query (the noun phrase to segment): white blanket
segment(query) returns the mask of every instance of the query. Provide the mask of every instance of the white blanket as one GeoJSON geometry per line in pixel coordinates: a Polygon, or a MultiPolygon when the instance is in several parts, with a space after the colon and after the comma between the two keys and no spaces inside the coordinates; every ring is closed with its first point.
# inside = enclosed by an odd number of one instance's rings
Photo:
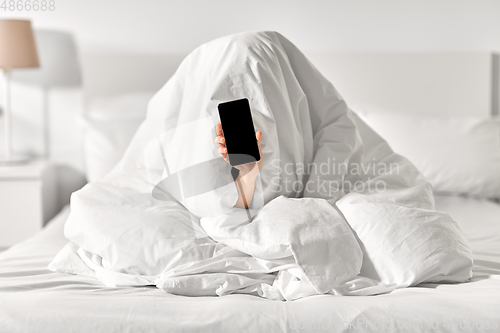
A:
{"type": "Polygon", "coordinates": [[[455,221],[446,214],[435,211],[431,186],[411,162],[391,150],[387,143],[356,116],[332,86],[291,42],[277,32],[257,32],[227,36],[200,46],[185,59],[175,74],[149,103],[147,118],[137,132],[122,160],[102,182],[88,184],[71,197],[71,213],[65,227],[65,235],[70,241],[48,267],[54,270],[94,276],[108,286],[130,286],[153,285],[168,292],[186,295],[222,295],[232,293],[248,293],[272,299],[291,300],[315,294],[370,295],[427,282],[466,282],[471,277],[472,257],[467,241],[455,221]],[[247,210],[233,207],[238,195],[228,165],[219,155],[214,142],[218,103],[241,98],[249,98],[256,129],[262,131],[262,162],[251,207],[247,210]]]}

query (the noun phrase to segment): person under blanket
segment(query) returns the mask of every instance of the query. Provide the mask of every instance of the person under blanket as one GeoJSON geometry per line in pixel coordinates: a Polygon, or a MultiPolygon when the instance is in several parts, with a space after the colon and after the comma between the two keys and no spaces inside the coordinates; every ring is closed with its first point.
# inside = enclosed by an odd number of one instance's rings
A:
{"type": "Polygon", "coordinates": [[[277,300],[290,300],[327,293],[337,295],[374,295],[424,283],[445,283],[467,282],[472,275],[472,255],[466,239],[458,224],[447,213],[435,211],[432,186],[409,160],[398,154],[350,108],[334,87],[293,43],[277,31],[256,31],[225,36],[199,46],[184,59],[175,73],[149,102],[147,115],[119,163],[102,181],[89,183],[71,196],[71,212],[66,223],[64,233],[69,242],[48,266],[52,270],[95,277],[108,286],[138,286],[151,285],[170,293],[189,296],[221,296],[234,293],[244,293],[277,300]],[[240,174],[234,180],[217,111],[219,103],[246,98],[250,105],[261,157],[259,162],[238,167],[240,174]]]}

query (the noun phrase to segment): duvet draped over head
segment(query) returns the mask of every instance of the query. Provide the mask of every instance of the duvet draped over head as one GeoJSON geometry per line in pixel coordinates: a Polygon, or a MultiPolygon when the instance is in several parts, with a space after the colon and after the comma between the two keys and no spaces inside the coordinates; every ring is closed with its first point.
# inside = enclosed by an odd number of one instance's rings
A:
{"type": "Polygon", "coordinates": [[[431,186],[410,161],[392,151],[388,144],[352,112],[335,89],[291,42],[278,33],[265,31],[227,36],[202,45],[186,57],[175,74],[149,102],[147,116],[120,162],[102,182],[90,183],[72,195],[70,216],[65,225],[65,235],[70,242],[54,259],[49,268],[69,273],[91,275],[111,286],[154,285],[168,292],[184,295],[223,295],[233,293],[247,293],[272,299],[291,300],[315,294],[372,295],[425,282],[465,282],[471,277],[472,255],[464,236],[455,221],[445,213],[435,211],[431,186]],[[233,207],[238,196],[229,165],[220,157],[214,142],[218,103],[248,97],[256,130],[262,131],[262,162],[252,203],[248,210],[233,207]]]}

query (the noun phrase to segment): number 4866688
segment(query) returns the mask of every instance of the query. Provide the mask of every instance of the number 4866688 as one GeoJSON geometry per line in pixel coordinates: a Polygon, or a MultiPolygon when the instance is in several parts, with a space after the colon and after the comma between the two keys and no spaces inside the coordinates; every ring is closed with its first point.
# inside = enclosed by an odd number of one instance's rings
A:
{"type": "Polygon", "coordinates": [[[4,0],[0,6],[0,10],[7,11],[55,11],[55,1],[51,0],[47,1],[48,0],[4,0]]]}

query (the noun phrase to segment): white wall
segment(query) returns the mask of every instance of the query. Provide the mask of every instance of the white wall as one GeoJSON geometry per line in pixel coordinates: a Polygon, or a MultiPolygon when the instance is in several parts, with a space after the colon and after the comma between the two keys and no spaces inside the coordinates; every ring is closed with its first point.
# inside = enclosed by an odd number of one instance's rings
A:
{"type": "Polygon", "coordinates": [[[279,31],[305,51],[414,50],[422,49],[447,50],[500,50],[500,1],[492,0],[245,0],[55,0],[55,10],[51,12],[26,12],[2,13],[2,17],[23,17],[33,19],[35,27],[63,29],[74,32],[83,52],[180,53],[188,52],[200,44],[220,36],[241,31],[270,29],[279,31]]]}

